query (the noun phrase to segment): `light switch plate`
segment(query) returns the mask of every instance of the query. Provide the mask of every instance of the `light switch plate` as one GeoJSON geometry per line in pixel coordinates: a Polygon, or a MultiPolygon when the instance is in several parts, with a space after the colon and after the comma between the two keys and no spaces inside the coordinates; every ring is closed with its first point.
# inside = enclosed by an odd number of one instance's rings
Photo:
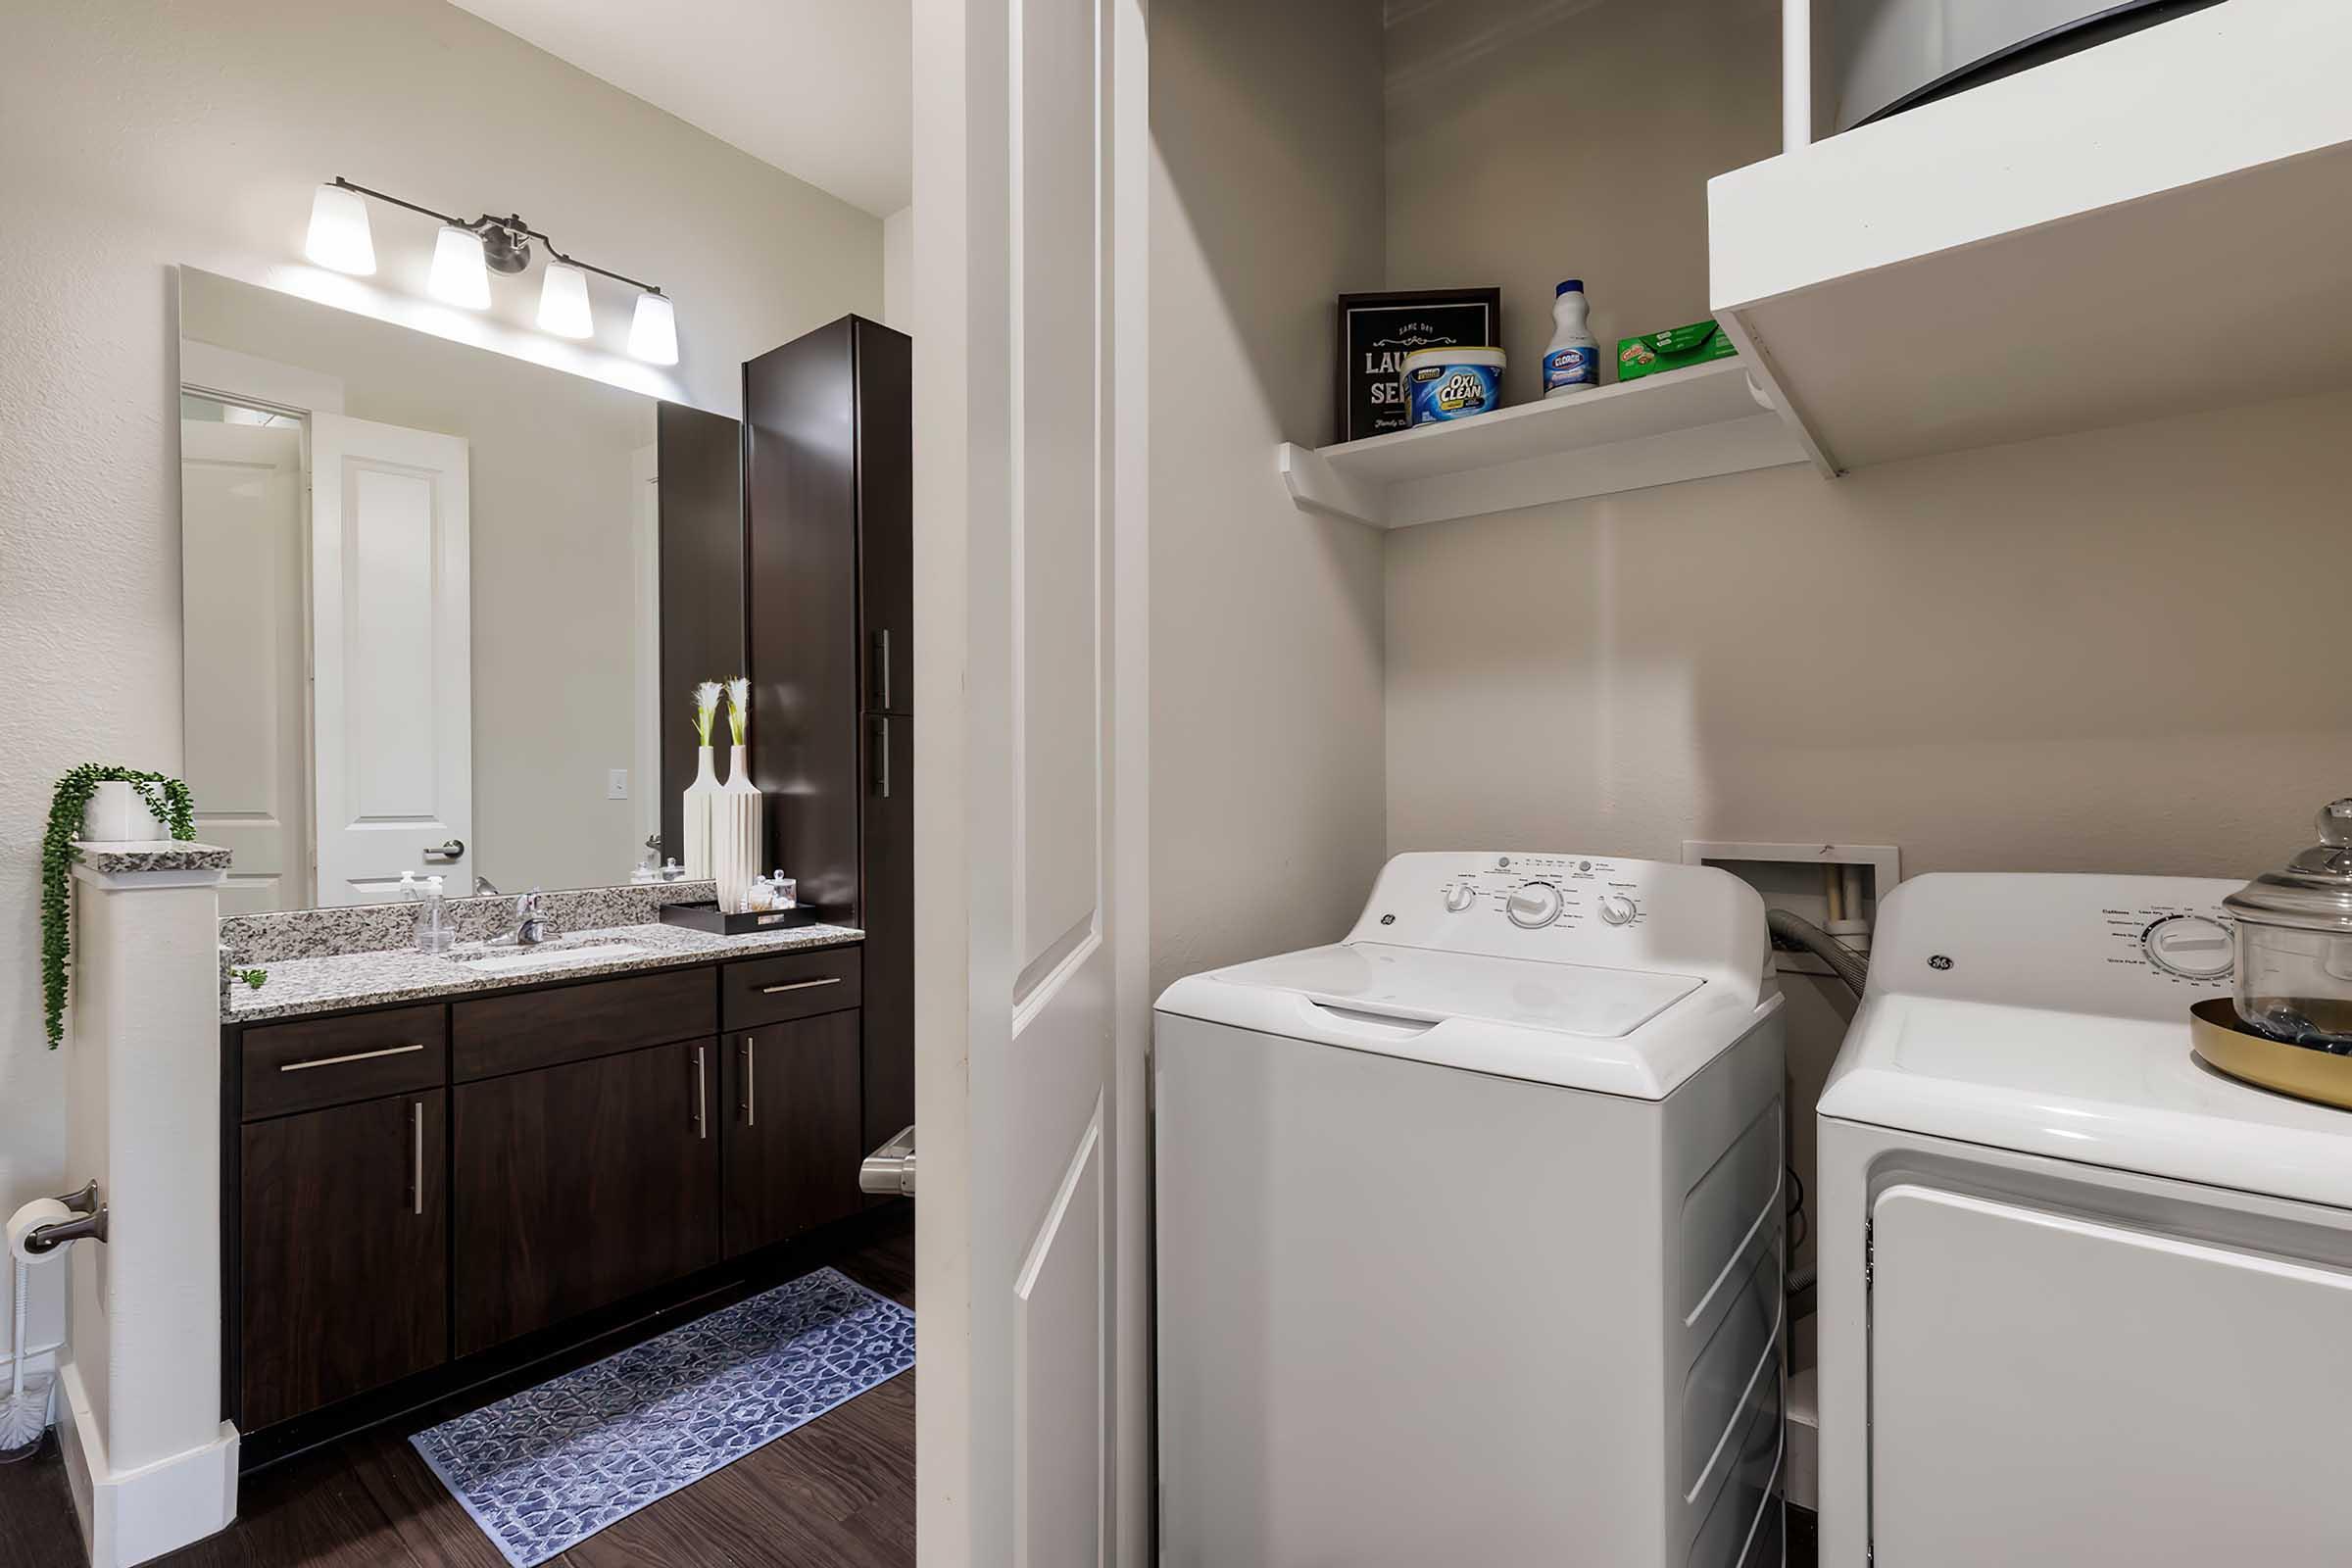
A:
{"type": "Polygon", "coordinates": [[[608,799],[616,801],[629,799],[627,768],[616,768],[609,771],[608,799]]]}

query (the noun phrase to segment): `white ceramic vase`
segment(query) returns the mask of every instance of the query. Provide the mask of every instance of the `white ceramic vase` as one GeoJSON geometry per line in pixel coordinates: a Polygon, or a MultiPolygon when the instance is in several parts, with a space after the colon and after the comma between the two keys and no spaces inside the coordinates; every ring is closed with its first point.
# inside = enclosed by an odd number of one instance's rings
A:
{"type": "Polygon", "coordinates": [[[731,748],[729,780],[713,799],[711,836],[712,874],[717,884],[717,899],[722,912],[739,913],[748,908],[748,889],[760,874],[764,855],[764,797],[749,779],[748,747],[740,745],[731,748]]]}
{"type": "Polygon", "coordinates": [[[130,781],[99,781],[84,808],[80,836],[84,841],[148,843],[170,841],[172,836],[169,826],[153,813],[130,781]]]}
{"type": "Polygon", "coordinates": [[[713,805],[723,789],[713,770],[713,747],[705,744],[698,749],[698,775],[683,793],[682,824],[684,876],[688,880],[705,880],[713,877],[712,841],[713,805]]]}

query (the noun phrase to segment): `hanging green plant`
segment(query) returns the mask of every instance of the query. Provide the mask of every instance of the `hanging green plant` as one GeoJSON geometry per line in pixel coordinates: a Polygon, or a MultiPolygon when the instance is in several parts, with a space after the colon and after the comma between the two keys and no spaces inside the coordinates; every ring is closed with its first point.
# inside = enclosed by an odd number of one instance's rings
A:
{"type": "Polygon", "coordinates": [[[43,973],[45,1022],[49,1049],[55,1050],[61,1044],[70,954],[69,878],[86,807],[101,782],[130,783],[150,811],[167,824],[174,840],[193,840],[193,802],[184,782],[162,774],[101,764],[82,764],[68,772],[57,784],[43,844],[42,862],[43,973]]]}

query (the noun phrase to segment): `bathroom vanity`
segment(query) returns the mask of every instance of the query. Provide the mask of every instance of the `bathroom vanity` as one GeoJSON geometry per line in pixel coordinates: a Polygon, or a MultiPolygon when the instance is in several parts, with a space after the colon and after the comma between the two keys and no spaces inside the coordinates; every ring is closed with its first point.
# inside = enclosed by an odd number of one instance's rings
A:
{"type": "Polygon", "coordinates": [[[764,1261],[821,1251],[826,1230],[867,1210],[857,1180],[864,1145],[860,931],[825,925],[730,937],[655,923],[576,935],[551,947],[541,972],[500,973],[406,949],[280,960],[259,992],[238,987],[223,1006],[224,1397],[251,1465],[755,1275],[764,1261]]]}

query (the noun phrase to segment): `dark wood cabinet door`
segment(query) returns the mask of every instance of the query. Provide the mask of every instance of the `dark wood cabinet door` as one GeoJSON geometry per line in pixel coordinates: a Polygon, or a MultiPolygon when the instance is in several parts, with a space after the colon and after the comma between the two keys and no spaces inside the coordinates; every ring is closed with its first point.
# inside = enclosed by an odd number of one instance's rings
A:
{"type": "Polygon", "coordinates": [[[859,1013],[841,1011],[730,1034],[721,1041],[725,1055],[725,1247],[730,1257],[783,1240],[855,1211],[862,1204],[857,1177],[862,1153],[859,1013]]]}
{"type": "Polygon", "coordinates": [[[435,1089],[245,1124],[240,1130],[240,1426],[253,1431],[436,1365],[449,1355],[445,1090],[435,1089]]]}
{"type": "Polygon", "coordinates": [[[720,1066],[716,1042],[706,1040],[657,1047],[461,1085],[455,1090],[453,1209],[456,1353],[466,1355],[688,1274],[719,1257],[720,1066]]]}

